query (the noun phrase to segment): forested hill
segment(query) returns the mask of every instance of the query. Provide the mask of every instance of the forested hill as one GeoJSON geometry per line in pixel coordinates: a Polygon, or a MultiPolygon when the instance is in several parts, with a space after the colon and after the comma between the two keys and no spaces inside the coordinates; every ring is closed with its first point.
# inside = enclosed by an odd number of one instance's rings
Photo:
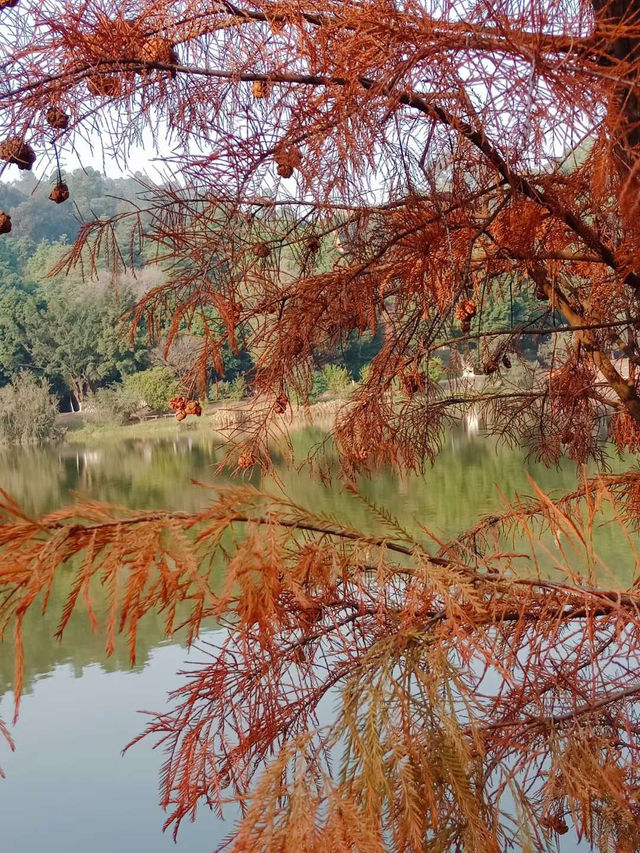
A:
{"type": "MultiPolygon", "coordinates": [[[[106,389],[111,393],[134,385],[136,379],[146,379],[167,391],[188,368],[201,341],[201,326],[184,327],[168,354],[161,339],[152,346],[142,328],[133,341],[120,320],[147,288],[160,284],[164,272],[158,267],[148,267],[120,281],[117,295],[106,270],[95,278],[83,277],[79,268],[66,275],[50,276],[50,272],[74,242],[82,223],[109,217],[131,208],[130,201],[139,200],[146,191],[137,179],[110,179],[89,168],[65,175],[72,197],[59,206],[47,198],[56,179],[39,181],[28,171],[12,183],[0,183],[0,209],[12,217],[12,231],[0,237],[0,392],[4,386],[24,384],[25,373],[40,382],[55,395],[61,409],[78,408],[88,395],[106,389]]],[[[321,364],[344,365],[333,380],[347,381],[356,377],[381,344],[367,333],[363,338],[355,335],[352,345],[337,353],[322,353],[321,364]]],[[[252,353],[233,353],[224,346],[224,378],[211,371],[208,380],[240,381],[233,394],[243,394],[243,373],[252,367],[252,353]]],[[[124,246],[128,243],[129,224],[125,221],[115,228],[124,246]]],[[[320,376],[318,390],[326,386],[320,376]]]]}
{"type": "Polygon", "coordinates": [[[56,205],[48,197],[55,183],[55,174],[49,179],[44,178],[40,181],[29,171],[22,172],[20,177],[11,183],[0,183],[0,209],[11,216],[13,227],[8,242],[25,239],[36,245],[44,240],[51,242],[64,241],[72,243],[78,232],[81,222],[101,217],[110,217],[127,207],[126,200],[133,200],[140,192],[140,185],[135,178],[123,178],[113,179],[105,177],[95,170],[90,168],[69,173],[64,177],[71,191],[70,201],[56,205]]]}
{"type": "MultiPolygon", "coordinates": [[[[131,208],[130,201],[139,200],[146,191],[137,179],[109,179],[94,170],[78,170],[65,176],[71,192],[70,200],[59,206],[48,199],[54,179],[38,181],[29,171],[12,183],[0,183],[0,209],[12,216],[12,232],[0,236],[0,387],[19,382],[25,370],[40,381],[56,396],[62,408],[79,407],[87,395],[105,388],[117,388],[142,372],[164,370],[172,380],[187,371],[201,342],[202,329],[197,324],[181,329],[175,345],[168,354],[161,340],[151,345],[142,328],[134,341],[118,322],[145,290],[160,283],[163,275],[162,267],[148,267],[120,282],[117,296],[106,271],[95,278],[83,278],[79,269],[51,279],[49,273],[74,242],[82,223],[112,216],[131,208]]],[[[369,332],[361,336],[354,332],[348,345],[336,352],[318,352],[317,368],[336,366],[343,370],[345,380],[356,379],[380,347],[382,331],[373,340],[369,332]]],[[[531,314],[534,297],[505,279],[503,297],[483,307],[483,328],[508,328],[531,314]]],[[[243,373],[252,367],[252,353],[231,353],[224,347],[225,381],[243,380],[243,373]]],[[[115,229],[124,246],[128,243],[128,224],[124,221],[115,229]]],[[[318,376],[318,391],[324,387],[325,378],[318,376]]],[[[210,380],[223,378],[211,372],[210,380]]],[[[473,329],[480,328],[476,317],[473,329]]]]}
{"type": "Polygon", "coordinates": [[[29,171],[11,183],[0,183],[0,209],[12,216],[12,231],[0,237],[0,387],[17,380],[26,371],[44,382],[66,408],[89,391],[121,380],[126,376],[162,362],[154,359],[147,342],[141,334],[134,343],[118,329],[118,319],[133,302],[137,291],[151,284],[145,271],[135,280],[123,281],[117,296],[106,273],[96,280],[82,279],[80,269],[67,276],[49,277],[50,271],[73,243],[83,222],[110,217],[129,207],[127,199],[133,200],[140,192],[140,184],[134,179],[110,179],[91,169],[76,171],[65,176],[71,191],[70,201],[57,205],[48,198],[55,179],[38,181],[29,171]]]}

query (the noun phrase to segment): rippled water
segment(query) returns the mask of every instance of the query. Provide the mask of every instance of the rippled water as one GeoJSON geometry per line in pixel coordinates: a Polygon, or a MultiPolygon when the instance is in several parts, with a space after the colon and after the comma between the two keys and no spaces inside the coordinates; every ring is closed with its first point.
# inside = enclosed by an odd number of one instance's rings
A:
{"type": "MultiPolygon", "coordinates": [[[[121,748],[144,727],[138,710],[162,710],[167,691],[176,685],[188,652],[179,642],[163,639],[161,620],[150,615],[139,629],[138,665],[130,670],[125,648],[119,646],[112,658],[105,658],[102,638],[92,635],[82,614],[73,618],[62,641],[53,640],[56,622],[70,580],[62,573],[47,614],[30,613],[26,627],[26,688],[19,720],[13,731],[17,748],[13,755],[0,743],[0,763],[8,777],[0,782],[1,850],[10,853],[90,853],[110,853],[121,850],[139,853],[175,849],[180,853],[209,853],[231,828],[232,812],[224,825],[204,809],[195,824],[183,826],[176,845],[161,829],[164,817],[157,804],[158,771],[163,757],[144,742],[122,757],[121,748]]],[[[0,485],[32,512],[49,510],[70,502],[73,490],[109,502],[138,507],[194,509],[205,505],[210,494],[190,480],[210,483],[229,482],[229,478],[213,473],[223,454],[213,438],[185,434],[173,440],[141,440],[94,447],[71,445],[0,453],[0,485]]],[[[444,538],[466,528],[481,514],[495,511],[503,504],[496,483],[507,498],[531,492],[528,474],[546,490],[569,489],[575,484],[575,465],[552,471],[524,460],[521,452],[497,447],[491,440],[452,434],[435,467],[422,476],[400,477],[386,470],[361,483],[363,495],[393,511],[407,527],[417,531],[420,523],[444,538]]],[[[337,486],[328,490],[302,473],[280,466],[276,482],[266,483],[271,488],[283,488],[289,497],[316,510],[325,510],[371,530],[376,524],[366,506],[337,486]]],[[[600,552],[623,579],[631,570],[626,547],[613,527],[604,527],[598,534],[600,552]]],[[[12,716],[13,655],[9,645],[0,646],[0,717],[6,720],[12,716]]],[[[309,429],[293,437],[299,457],[323,436],[309,429]]],[[[578,849],[570,840],[563,841],[562,851],[578,849]]]]}

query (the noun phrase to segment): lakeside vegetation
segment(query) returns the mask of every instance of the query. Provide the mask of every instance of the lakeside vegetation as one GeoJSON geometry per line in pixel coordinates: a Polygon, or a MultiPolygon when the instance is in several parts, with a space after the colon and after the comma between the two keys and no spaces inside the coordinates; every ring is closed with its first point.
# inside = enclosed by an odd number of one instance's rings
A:
{"type": "MultiPolygon", "coordinates": [[[[199,379],[205,386],[196,392],[190,372],[205,343],[205,326],[195,318],[184,321],[168,347],[169,328],[148,329],[144,319],[131,331],[131,316],[137,302],[164,281],[162,265],[149,265],[144,242],[131,249],[129,272],[116,277],[98,262],[94,270],[88,264],[62,270],[63,261],[84,224],[89,219],[105,220],[132,209],[146,189],[141,178],[108,179],[93,169],[73,171],[74,200],[73,205],[51,205],[47,200],[49,181],[38,182],[30,173],[0,187],[0,207],[11,215],[15,230],[0,241],[0,389],[28,384],[22,403],[39,423],[38,429],[11,427],[7,417],[0,419],[0,443],[28,443],[59,438],[60,431],[53,418],[56,411],[86,413],[85,434],[106,435],[111,428],[140,421],[148,414],[168,411],[170,398],[187,385],[197,394],[206,393],[205,403],[241,401],[249,391],[255,354],[242,343],[243,331],[239,329],[239,343],[223,345],[217,369],[210,365],[199,379]],[[48,417],[39,418],[31,389],[41,387],[47,399],[48,417]]],[[[355,381],[366,380],[371,362],[382,346],[383,330],[352,333],[346,346],[318,352],[308,396],[312,402],[327,393],[338,397],[355,381]]],[[[529,312],[532,298],[514,281],[505,281],[502,296],[487,303],[473,320],[472,329],[509,327],[529,312]]],[[[545,344],[536,339],[525,339],[523,354],[531,361],[544,356],[545,344]]],[[[444,364],[440,358],[430,358],[427,368],[431,380],[442,377],[444,364]]],[[[125,225],[115,222],[114,237],[121,247],[128,243],[125,225]]],[[[207,321],[223,326],[223,319],[212,310],[207,321]]],[[[473,359],[475,344],[467,342],[463,351],[473,359]]],[[[168,430],[169,426],[148,426],[149,433],[168,430]]],[[[444,362],[451,360],[447,350],[444,362]]]]}

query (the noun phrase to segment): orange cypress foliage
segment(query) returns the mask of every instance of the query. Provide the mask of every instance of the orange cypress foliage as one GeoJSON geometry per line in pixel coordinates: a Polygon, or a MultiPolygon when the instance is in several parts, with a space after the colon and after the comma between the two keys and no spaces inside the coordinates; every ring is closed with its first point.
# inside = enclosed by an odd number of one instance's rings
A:
{"type": "Polygon", "coordinates": [[[223,490],[202,513],[148,512],[133,515],[96,503],[84,503],[32,520],[5,496],[0,546],[0,588],[6,591],[0,613],[4,629],[12,629],[19,648],[24,610],[49,590],[57,568],[75,554],[75,581],[60,619],[60,633],[82,597],[92,620],[91,588],[99,582],[110,592],[106,650],[113,650],[115,631],[128,635],[133,660],[137,623],[149,609],[162,609],[171,633],[179,606],[189,606],[188,626],[194,638],[203,619],[213,615],[229,628],[227,635],[173,695],[174,708],[153,718],[146,733],[167,747],[162,800],[176,831],[203,799],[218,809],[234,794],[248,808],[231,850],[317,849],[325,836],[343,837],[356,850],[388,850],[382,840],[389,832],[396,840],[394,850],[417,850],[425,833],[471,849],[499,850],[518,839],[521,828],[499,820],[497,809],[504,790],[512,789],[541,843],[570,821],[598,845],[612,832],[638,845],[637,741],[625,734],[639,727],[634,638],[640,629],[638,591],[593,586],[577,565],[596,561],[588,531],[605,505],[616,503],[624,536],[638,526],[638,504],[628,498],[640,490],[640,472],[592,479],[557,504],[538,491],[535,499],[515,504],[434,554],[386,516],[387,536],[372,537],[275,496],[248,487],[223,490]],[[547,527],[571,554],[554,580],[526,572],[528,555],[504,552],[497,533],[537,535],[547,527]],[[343,713],[319,728],[314,718],[321,702],[340,695],[343,713]],[[329,755],[339,745],[346,750],[342,777],[333,776],[329,755]],[[226,582],[213,594],[210,573],[224,558],[226,582]],[[254,786],[255,774],[267,763],[268,767],[254,786]],[[229,533],[238,544],[229,554],[229,533]]]}
{"type": "MultiPolygon", "coordinates": [[[[116,244],[116,225],[131,221],[130,255],[140,241],[169,274],[139,302],[134,319],[170,343],[198,316],[205,340],[186,383],[191,394],[211,365],[221,373],[224,347],[250,346],[256,355],[251,416],[229,445],[239,470],[269,467],[269,440],[290,400],[307,398],[318,356],[369,330],[382,332],[383,344],[365,380],[337,418],[334,434],[347,478],[380,462],[418,468],[436,456],[447,428],[473,403],[498,436],[527,443],[543,461],[601,459],[606,420],[619,446],[636,452],[640,413],[638,164],[640,152],[640,7],[637,0],[505,3],[343,3],[258,0],[252,4],[140,3],[135,19],[124,2],[21,1],[18,15],[4,3],[0,126],[5,162],[28,170],[49,141],[51,104],[70,105],[61,155],[88,129],[123,162],[143,132],[170,142],[173,154],[163,186],[141,186],[140,206],[104,222],[87,223],[61,269],[106,255],[122,266],[128,253],[116,244]],[[442,385],[429,377],[428,360],[451,347],[467,351],[488,379],[476,393],[456,379],[442,385]],[[527,334],[558,340],[551,369],[516,385],[508,371],[527,334]],[[504,296],[505,282],[536,305],[520,324],[487,329],[485,308],[504,296]]],[[[203,800],[220,807],[228,789],[248,808],[232,850],[337,850],[503,849],[511,843],[537,850],[571,825],[601,849],[638,850],[638,615],[637,581],[625,589],[597,585],[589,535],[599,509],[609,506],[632,543],[640,508],[638,472],[588,481],[562,500],[522,502],[434,554],[375,509],[388,534],[378,539],[246,488],[224,492],[202,514],[136,513],[89,503],[31,520],[6,497],[0,543],[3,626],[14,631],[19,697],[22,616],[54,581],[58,567],[77,553],[85,556],[59,629],[97,581],[112,588],[108,649],[118,628],[128,633],[133,656],[137,621],[148,608],[163,608],[170,633],[178,604],[189,601],[192,638],[206,615],[228,616],[229,637],[149,728],[169,747],[162,799],[177,824],[203,800]],[[502,548],[498,535],[516,531],[533,540],[543,528],[570,540],[589,577],[563,561],[558,581],[502,548]],[[319,702],[340,692],[343,712],[326,730],[314,723],[319,702]],[[522,811],[521,826],[513,828],[499,814],[500,796],[509,789],[522,811]],[[209,575],[216,552],[227,575],[223,594],[213,595],[209,575]],[[332,773],[327,753],[347,744],[342,773],[332,773]],[[230,552],[221,541],[238,527],[246,531],[230,552]],[[498,692],[486,688],[485,672],[502,682],[498,692]],[[254,773],[277,754],[254,788],[254,773]]]]}

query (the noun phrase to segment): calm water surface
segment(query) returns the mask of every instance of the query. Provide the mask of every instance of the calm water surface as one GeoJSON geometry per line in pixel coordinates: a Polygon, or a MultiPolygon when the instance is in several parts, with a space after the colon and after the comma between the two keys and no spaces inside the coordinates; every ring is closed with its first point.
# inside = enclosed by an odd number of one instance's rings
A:
{"type": "MultiPolygon", "coordinates": [[[[150,615],[139,629],[139,653],[137,667],[130,669],[124,647],[105,659],[102,638],[92,635],[82,614],[73,618],[61,643],[52,638],[69,581],[63,572],[46,615],[33,611],[26,626],[26,688],[19,721],[13,730],[17,748],[13,754],[0,742],[0,763],[8,777],[0,783],[1,851],[8,853],[112,853],[118,851],[145,853],[173,849],[181,853],[209,853],[232,828],[233,812],[223,824],[203,809],[195,824],[184,824],[175,847],[170,836],[161,832],[164,816],[157,804],[157,782],[162,756],[144,742],[122,757],[121,748],[144,727],[140,710],[161,710],[188,656],[180,640],[165,641],[160,620],[150,615]]],[[[19,500],[27,510],[40,512],[65,505],[76,491],[101,500],[137,507],[196,509],[205,505],[211,494],[190,482],[223,483],[229,478],[213,474],[222,454],[213,438],[185,434],[174,440],[137,440],[99,447],[66,446],[0,452],[0,486],[19,500]]],[[[497,450],[490,439],[453,434],[434,468],[423,476],[399,477],[386,470],[361,483],[367,498],[388,508],[415,531],[420,523],[444,538],[464,529],[481,515],[503,506],[496,483],[507,498],[532,491],[526,475],[531,475],[546,491],[569,488],[575,483],[575,465],[552,470],[524,461],[522,453],[504,448],[497,450]]],[[[330,490],[283,466],[278,471],[279,484],[291,498],[315,510],[325,510],[374,531],[376,525],[365,505],[337,487],[330,490]]],[[[613,527],[604,527],[598,534],[600,553],[623,580],[631,570],[628,551],[613,527]]],[[[0,644],[0,717],[8,721],[12,714],[13,657],[11,648],[0,644]]],[[[322,437],[318,431],[308,430],[296,434],[294,441],[300,455],[322,437]]],[[[561,849],[567,852],[579,849],[566,836],[561,849]]],[[[198,660],[197,649],[189,657],[198,660]]]]}

